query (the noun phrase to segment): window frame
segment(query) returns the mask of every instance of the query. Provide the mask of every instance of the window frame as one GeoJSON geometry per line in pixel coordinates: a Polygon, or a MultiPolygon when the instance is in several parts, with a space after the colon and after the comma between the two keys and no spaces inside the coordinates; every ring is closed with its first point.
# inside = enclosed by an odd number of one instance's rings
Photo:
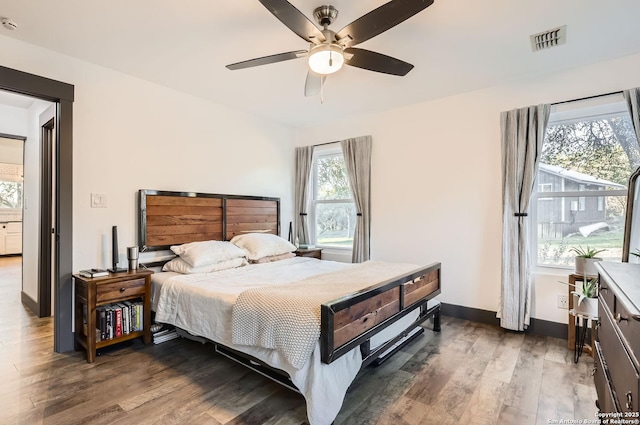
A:
{"type": "Polygon", "coordinates": [[[318,177],[318,160],[329,157],[340,156],[344,160],[344,156],[340,146],[333,146],[329,145],[315,148],[313,153],[308,201],[308,220],[310,239],[310,243],[319,248],[349,252],[353,251],[353,246],[347,247],[333,245],[319,244],[317,239],[316,216],[316,206],[320,204],[338,204],[351,203],[355,206],[355,202],[352,193],[350,198],[340,199],[317,199],[318,177]]]}
{"type": "MultiPolygon", "coordinates": [[[[537,257],[538,247],[538,238],[537,229],[538,225],[537,210],[538,192],[534,192],[531,197],[530,210],[531,221],[532,225],[529,230],[531,234],[532,248],[531,252],[534,259],[535,267],[539,269],[558,269],[569,270],[574,267],[554,264],[546,264],[538,263],[537,257]]],[[[604,197],[622,196],[627,197],[627,190],[619,189],[613,190],[578,191],[562,192],[543,192],[544,198],[550,200],[556,198],[574,198],[583,196],[587,198],[596,197],[604,197]]],[[[580,201],[570,201],[578,203],[580,201]]]]}
{"type": "MultiPolygon", "coordinates": [[[[557,198],[579,198],[571,201],[577,204],[576,211],[580,210],[580,197],[585,202],[587,198],[600,197],[604,200],[608,196],[622,196],[627,197],[628,193],[627,189],[597,190],[582,190],[562,192],[555,191],[551,192],[539,192],[538,172],[536,172],[534,188],[529,205],[529,216],[531,220],[529,228],[530,238],[530,247],[532,259],[532,264],[535,270],[542,273],[554,270],[573,270],[571,265],[546,264],[538,263],[538,200],[551,200],[557,198]]],[[[565,124],[599,118],[602,119],[628,112],[622,93],[619,93],[585,101],[579,101],[569,102],[553,105],[547,128],[554,125],[565,124]]]]}

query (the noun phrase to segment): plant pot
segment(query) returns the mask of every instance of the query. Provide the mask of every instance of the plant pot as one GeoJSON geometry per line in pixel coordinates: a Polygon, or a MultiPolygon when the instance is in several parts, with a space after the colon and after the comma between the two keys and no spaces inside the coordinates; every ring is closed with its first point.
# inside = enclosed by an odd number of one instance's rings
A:
{"type": "Polygon", "coordinates": [[[595,257],[591,258],[580,257],[576,256],[575,259],[575,273],[583,276],[585,275],[594,277],[598,275],[598,272],[595,266],[596,262],[602,261],[602,258],[595,257]]]}
{"type": "Polygon", "coordinates": [[[573,298],[573,304],[574,310],[576,314],[581,314],[590,317],[598,317],[598,298],[583,298],[582,302],[579,303],[580,296],[576,293],[572,294],[573,298]]]}

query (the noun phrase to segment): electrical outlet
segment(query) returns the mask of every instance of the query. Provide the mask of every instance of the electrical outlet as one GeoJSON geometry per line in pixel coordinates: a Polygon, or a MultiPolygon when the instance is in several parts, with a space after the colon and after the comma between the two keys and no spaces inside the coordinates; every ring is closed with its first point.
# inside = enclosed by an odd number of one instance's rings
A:
{"type": "Polygon", "coordinates": [[[568,295],[558,294],[557,297],[557,308],[564,309],[568,309],[568,295]]]}

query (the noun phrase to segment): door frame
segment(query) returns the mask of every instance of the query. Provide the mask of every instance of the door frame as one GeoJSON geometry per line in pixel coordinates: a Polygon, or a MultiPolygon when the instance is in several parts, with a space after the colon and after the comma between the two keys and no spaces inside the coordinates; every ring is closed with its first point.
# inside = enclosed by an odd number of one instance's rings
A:
{"type": "MultiPolygon", "coordinates": [[[[53,240],[52,236],[56,227],[53,221],[55,204],[53,197],[53,167],[55,144],[55,104],[41,113],[40,120],[46,113],[52,117],[45,122],[39,121],[40,137],[40,152],[41,164],[40,169],[41,173],[40,180],[40,213],[38,255],[38,317],[47,317],[51,315],[51,296],[52,256],[53,240]]],[[[54,251],[53,256],[58,255],[54,251]]]]}
{"type": "MultiPolygon", "coordinates": [[[[74,90],[73,85],[13,69],[0,66],[0,89],[51,101],[56,104],[57,125],[55,129],[55,166],[53,203],[54,201],[54,233],[46,232],[53,246],[56,273],[52,276],[54,291],[54,352],[64,352],[74,350],[74,345],[72,316],[73,310],[72,252],[73,180],[73,139],[72,135],[74,90]]],[[[51,204],[48,211],[52,211],[51,204]]]]}

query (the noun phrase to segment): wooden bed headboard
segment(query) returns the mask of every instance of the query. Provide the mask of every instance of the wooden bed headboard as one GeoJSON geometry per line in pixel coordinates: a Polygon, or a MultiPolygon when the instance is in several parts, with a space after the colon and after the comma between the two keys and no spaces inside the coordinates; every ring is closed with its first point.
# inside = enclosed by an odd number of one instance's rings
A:
{"type": "Polygon", "coordinates": [[[257,232],[280,234],[280,198],[233,195],[229,195],[151,190],[139,190],[139,236],[138,245],[142,251],[166,250],[173,245],[206,240],[229,240],[239,234],[257,232]]]}

